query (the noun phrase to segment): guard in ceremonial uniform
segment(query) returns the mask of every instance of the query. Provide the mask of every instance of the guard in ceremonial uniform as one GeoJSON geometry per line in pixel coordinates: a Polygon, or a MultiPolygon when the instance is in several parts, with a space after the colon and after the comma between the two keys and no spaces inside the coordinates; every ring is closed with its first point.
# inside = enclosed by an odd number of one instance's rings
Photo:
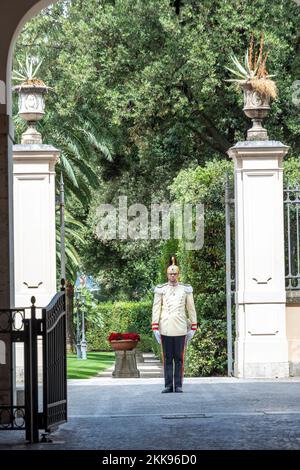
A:
{"type": "Polygon", "coordinates": [[[179,269],[175,262],[175,257],[171,257],[172,263],[167,269],[168,283],[156,286],[154,292],[154,299],[152,313],[152,329],[158,342],[162,344],[165,386],[162,393],[177,392],[182,392],[182,387],[184,368],[184,355],[187,342],[191,340],[197,329],[197,319],[193,296],[193,290],[191,286],[178,282],[179,273],[179,269]]]}

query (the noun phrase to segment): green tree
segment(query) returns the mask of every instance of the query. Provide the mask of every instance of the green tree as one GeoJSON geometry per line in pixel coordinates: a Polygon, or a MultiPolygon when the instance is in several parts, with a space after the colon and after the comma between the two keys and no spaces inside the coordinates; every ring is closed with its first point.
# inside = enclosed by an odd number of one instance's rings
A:
{"type": "MultiPolygon", "coordinates": [[[[86,174],[80,170],[78,186],[85,194],[80,205],[69,202],[68,209],[86,225],[86,245],[78,244],[77,248],[83,259],[85,268],[94,272],[105,284],[108,292],[117,297],[146,295],[154,279],[159,279],[161,243],[153,241],[100,243],[93,234],[92,228],[95,224],[95,207],[102,202],[117,205],[118,195],[128,195],[128,202],[152,203],[171,200],[170,185],[181,169],[203,167],[207,161],[228,159],[226,152],[235,141],[243,139],[249,124],[242,111],[242,96],[224,81],[229,75],[225,68],[232,53],[241,58],[248,45],[251,32],[259,39],[261,30],[265,32],[266,46],[270,48],[269,65],[270,73],[276,73],[279,97],[272,107],[269,119],[266,123],[271,137],[291,145],[291,156],[299,154],[300,126],[297,109],[292,102],[291,86],[299,75],[299,8],[293,0],[234,0],[185,0],[180,3],[167,0],[92,0],[87,1],[75,0],[60,2],[48,8],[27,24],[18,41],[15,54],[20,60],[28,51],[45,59],[39,71],[44,81],[55,88],[56,94],[49,94],[47,106],[49,113],[49,137],[67,126],[71,131],[82,125],[82,121],[96,123],[97,132],[105,142],[113,142],[113,159],[105,158],[104,154],[96,152],[99,158],[84,159],[100,179],[96,189],[88,182],[86,174]],[[88,190],[92,194],[91,207],[87,195],[88,190]]],[[[214,257],[213,246],[208,256],[214,257]]],[[[72,187],[72,177],[67,184],[72,187]]]]}

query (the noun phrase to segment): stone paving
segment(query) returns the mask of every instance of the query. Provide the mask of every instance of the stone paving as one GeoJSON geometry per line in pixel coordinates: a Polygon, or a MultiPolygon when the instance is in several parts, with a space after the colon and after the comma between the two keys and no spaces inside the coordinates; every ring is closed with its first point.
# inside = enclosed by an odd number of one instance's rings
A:
{"type": "MultiPolygon", "coordinates": [[[[223,377],[201,378],[184,378],[184,393],[160,394],[164,384],[162,376],[152,377],[148,376],[145,363],[142,378],[126,379],[111,378],[111,374],[84,380],[68,380],[68,422],[61,426],[52,436],[53,443],[25,444],[23,432],[0,432],[0,449],[12,450],[35,449],[60,450],[64,449],[79,450],[200,450],[204,449],[215,450],[249,449],[253,450],[268,449],[300,449],[300,378],[268,380],[245,380],[223,377]]],[[[156,363],[156,373],[161,374],[161,365],[156,363]]],[[[149,368],[153,368],[153,358],[149,358],[149,368]]]]}

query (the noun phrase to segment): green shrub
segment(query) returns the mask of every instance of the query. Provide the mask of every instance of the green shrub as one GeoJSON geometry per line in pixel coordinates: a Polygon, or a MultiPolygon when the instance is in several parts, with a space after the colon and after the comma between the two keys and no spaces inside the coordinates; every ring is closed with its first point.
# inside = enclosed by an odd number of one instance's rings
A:
{"type": "Polygon", "coordinates": [[[153,341],[152,334],[150,331],[148,335],[143,334],[141,335],[140,336],[140,341],[138,342],[137,349],[141,350],[143,352],[151,352],[152,350],[152,345],[153,341]]]}
{"type": "MultiPolygon", "coordinates": [[[[146,302],[106,302],[98,303],[97,308],[97,315],[94,312],[94,317],[98,315],[101,320],[101,327],[96,327],[96,322],[91,323],[87,322],[86,337],[89,351],[93,350],[108,351],[112,349],[107,339],[110,333],[115,332],[122,332],[120,333],[131,332],[138,333],[143,337],[152,336],[151,327],[152,302],[148,301],[146,302]]],[[[143,339],[144,343],[147,339],[143,339]]],[[[147,347],[150,347],[149,342],[147,347]]]]}
{"type": "Polygon", "coordinates": [[[185,375],[190,376],[201,376],[222,375],[226,375],[227,367],[227,356],[226,352],[227,346],[227,330],[226,321],[222,320],[202,320],[199,325],[199,329],[194,336],[192,340],[189,344],[186,352],[185,371],[185,375]]]}
{"type": "Polygon", "coordinates": [[[284,160],[284,171],[283,175],[284,179],[284,188],[286,188],[289,184],[291,188],[294,188],[297,184],[299,187],[300,183],[300,164],[299,157],[297,156],[290,156],[288,155],[284,160]]]}

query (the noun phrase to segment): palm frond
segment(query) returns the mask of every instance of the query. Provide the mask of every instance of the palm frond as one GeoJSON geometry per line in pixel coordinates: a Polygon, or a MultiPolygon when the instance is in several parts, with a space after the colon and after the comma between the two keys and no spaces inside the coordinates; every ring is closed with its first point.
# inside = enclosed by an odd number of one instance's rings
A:
{"type": "Polygon", "coordinates": [[[73,195],[81,205],[85,206],[88,202],[90,195],[89,193],[87,196],[87,193],[83,187],[84,186],[79,183],[78,182],[78,186],[75,186],[71,180],[70,180],[66,174],[64,175],[65,187],[65,196],[67,201],[69,197],[71,199],[73,195]]]}
{"type": "Polygon", "coordinates": [[[65,247],[66,255],[73,263],[79,267],[81,263],[81,260],[79,255],[74,246],[69,245],[65,247]]]}
{"type": "Polygon", "coordinates": [[[78,182],[78,180],[75,174],[72,166],[69,160],[65,154],[63,150],[60,154],[60,161],[61,165],[64,169],[66,174],[67,174],[68,179],[70,179],[75,187],[77,188],[79,187],[78,182]]]}
{"type": "Polygon", "coordinates": [[[65,229],[65,233],[66,237],[71,237],[75,240],[79,242],[83,245],[85,245],[86,241],[82,235],[81,234],[77,226],[77,231],[74,227],[66,226],[65,229]]]}
{"type": "Polygon", "coordinates": [[[105,157],[105,159],[112,163],[113,160],[113,156],[110,149],[109,148],[105,143],[98,140],[94,133],[82,127],[77,127],[78,131],[83,133],[86,136],[89,143],[91,145],[105,157]]]}
{"type": "MultiPolygon", "coordinates": [[[[71,280],[75,282],[77,275],[78,270],[81,263],[78,264],[78,262],[74,263],[72,259],[70,259],[66,254],[66,275],[67,279],[71,280]]],[[[60,266],[61,262],[61,255],[60,251],[57,251],[56,256],[57,267],[58,266],[60,266]]]]}
{"type": "Polygon", "coordinates": [[[93,189],[97,189],[99,186],[99,178],[98,176],[91,166],[86,163],[86,162],[82,160],[77,160],[76,165],[80,171],[86,178],[88,183],[93,189]]]}

